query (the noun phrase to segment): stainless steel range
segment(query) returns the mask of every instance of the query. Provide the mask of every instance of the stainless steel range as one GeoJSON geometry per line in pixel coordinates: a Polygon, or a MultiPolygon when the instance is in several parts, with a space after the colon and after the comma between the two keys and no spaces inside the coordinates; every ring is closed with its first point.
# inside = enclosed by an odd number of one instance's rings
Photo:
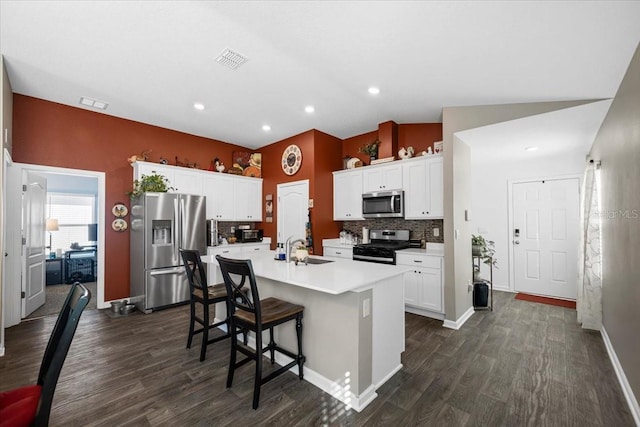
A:
{"type": "Polygon", "coordinates": [[[358,244],[353,247],[353,259],[355,260],[391,264],[396,264],[396,251],[410,247],[410,230],[371,230],[370,235],[371,242],[366,244],[358,244]]]}

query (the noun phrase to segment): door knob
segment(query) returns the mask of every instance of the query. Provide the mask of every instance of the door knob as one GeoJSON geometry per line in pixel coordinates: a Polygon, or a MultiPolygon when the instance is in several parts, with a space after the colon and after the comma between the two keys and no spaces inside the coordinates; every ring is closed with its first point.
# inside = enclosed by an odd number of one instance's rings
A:
{"type": "Polygon", "coordinates": [[[517,245],[520,244],[519,240],[514,240],[513,243],[517,245]]]}

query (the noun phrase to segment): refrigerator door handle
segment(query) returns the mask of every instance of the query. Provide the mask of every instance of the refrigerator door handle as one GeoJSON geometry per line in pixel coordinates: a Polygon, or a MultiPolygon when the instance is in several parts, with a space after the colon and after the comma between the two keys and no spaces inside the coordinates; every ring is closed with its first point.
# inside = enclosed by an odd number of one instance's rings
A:
{"type": "Polygon", "coordinates": [[[180,265],[179,244],[178,239],[180,235],[180,231],[179,228],[181,228],[180,216],[179,214],[178,197],[174,201],[174,218],[173,235],[174,257],[175,265],[180,265]]]}
{"type": "Polygon", "coordinates": [[[150,277],[151,276],[157,276],[161,275],[178,274],[183,273],[185,272],[184,268],[175,267],[175,268],[168,269],[156,270],[149,272],[150,277]]]}

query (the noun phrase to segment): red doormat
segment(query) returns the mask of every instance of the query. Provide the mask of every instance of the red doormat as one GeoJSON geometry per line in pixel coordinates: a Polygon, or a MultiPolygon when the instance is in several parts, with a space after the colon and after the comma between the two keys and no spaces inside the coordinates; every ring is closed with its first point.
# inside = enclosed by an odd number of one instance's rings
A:
{"type": "Polygon", "coordinates": [[[576,309],[576,302],[572,301],[559,299],[540,296],[523,293],[516,293],[515,299],[546,304],[565,307],[573,309],[576,309]]]}

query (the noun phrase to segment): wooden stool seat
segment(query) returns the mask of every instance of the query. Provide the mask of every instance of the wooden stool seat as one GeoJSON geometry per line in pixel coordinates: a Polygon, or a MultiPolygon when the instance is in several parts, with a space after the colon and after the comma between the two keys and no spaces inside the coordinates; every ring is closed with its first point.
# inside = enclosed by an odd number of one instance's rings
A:
{"type": "MultiPolygon", "coordinates": [[[[217,300],[214,302],[225,302],[227,297],[227,292],[224,283],[213,285],[207,287],[208,300],[217,300]]],[[[202,289],[194,289],[194,295],[202,299],[203,297],[203,293],[202,289]]]]}
{"type": "MultiPolygon", "coordinates": [[[[290,320],[303,311],[305,307],[294,304],[275,298],[271,297],[260,301],[262,312],[262,324],[263,328],[268,328],[290,320]]],[[[249,324],[255,326],[255,314],[239,309],[235,313],[236,317],[249,324]]]]}

